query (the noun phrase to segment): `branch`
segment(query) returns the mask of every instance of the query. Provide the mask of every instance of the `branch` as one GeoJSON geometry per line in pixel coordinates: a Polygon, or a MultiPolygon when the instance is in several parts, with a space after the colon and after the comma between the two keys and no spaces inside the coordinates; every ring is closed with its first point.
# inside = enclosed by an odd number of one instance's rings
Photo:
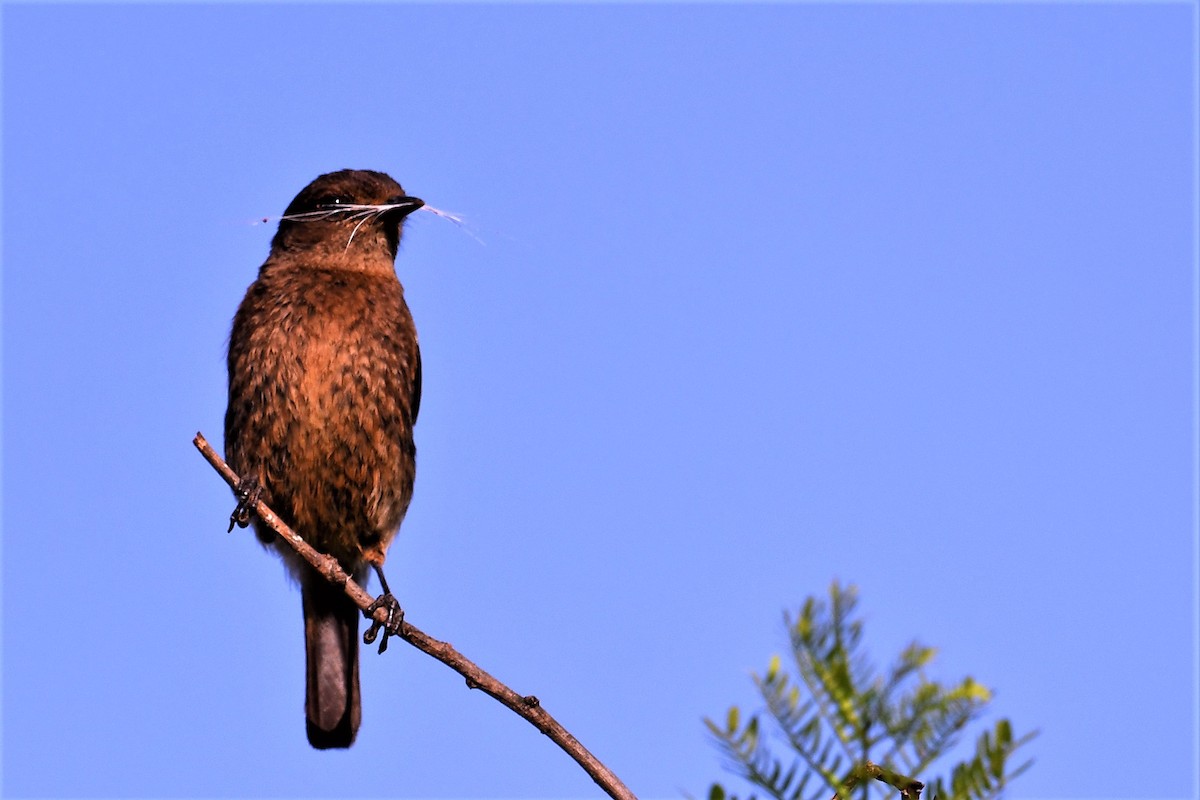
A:
{"type": "Polygon", "coordinates": [[[924,788],[924,783],[867,760],[864,765],[854,768],[843,783],[841,792],[834,795],[832,800],[836,800],[840,797],[849,797],[852,789],[863,780],[875,779],[890,785],[899,791],[901,800],[919,800],[921,792],[924,788]]]}
{"type": "MultiPolygon", "coordinates": [[[[464,677],[469,688],[480,689],[528,721],[571,756],[613,800],[636,800],[635,796],[621,781],[545,710],[535,696],[521,696],[462,655],[450,644],[431,637],[404,621],[395,635],[427,654],[447,665],[464,677]]],[[[350,598],[368,617],[381,626],[388,625],[388,609],[379,607],[370,615],[367,610],[375,600],[343,570],[337,560],[315,550],[293,531],[262,500],[256,500],[253,509],[260,519],[330,582],[342,587],[350,598]]],[[[204,457],[231,487],[236,489],[239,478],[198,432],[193,443],[204,457]]]]}

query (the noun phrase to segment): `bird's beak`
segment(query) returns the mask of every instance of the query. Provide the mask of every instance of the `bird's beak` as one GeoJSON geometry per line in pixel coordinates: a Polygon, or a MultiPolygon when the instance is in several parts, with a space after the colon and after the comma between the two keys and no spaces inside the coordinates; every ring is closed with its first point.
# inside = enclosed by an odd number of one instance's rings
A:
{"type": "Polygon", "coordinates": [[[392,206],[385,214],[392,216],[398,219],[402,219],[425,205],[424,201],[414,197],[405,196],[397,198],[389,199],[388,205],[392,206]]]}

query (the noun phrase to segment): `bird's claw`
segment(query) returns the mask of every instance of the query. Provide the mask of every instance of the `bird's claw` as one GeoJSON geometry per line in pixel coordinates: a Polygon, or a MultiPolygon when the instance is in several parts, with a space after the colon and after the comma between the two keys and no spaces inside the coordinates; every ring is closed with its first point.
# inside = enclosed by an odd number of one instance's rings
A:
{"type": "Polygon", "coordinates": [[[374,642],[381,628],[383,635],[377,652],[381,654],[386,650],[389,636],[400,636],[403,630],[404,620],[404,612],[395,597],[388,591],[378,597],[370,604],[365,612],[366,616],[372,620],[371,627],[364,633],[363,640],[366,645],[374,642]],[[382,623],[374,618],[374,612],[381,608],[387,608],[387,621],[382,623]]]}
{"type": "Polygon", "coordinates": [[[254,513],[254,509],[262,494],[262,486],[256,478],[248,477],[239,481],[235,491],[238,502],[230,517],[228,532],[232,532],[235,524],[239,527],[244,528],[248,526],[254,513]]]}

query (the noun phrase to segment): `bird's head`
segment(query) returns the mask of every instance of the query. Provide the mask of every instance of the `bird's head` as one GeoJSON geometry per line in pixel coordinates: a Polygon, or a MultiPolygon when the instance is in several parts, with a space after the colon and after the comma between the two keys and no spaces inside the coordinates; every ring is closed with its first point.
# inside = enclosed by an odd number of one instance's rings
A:
{"type": "Polygon", "coordinates": [[[365,170],[343,170],[319,176],[301,191],[286,209],[272,243],[272,253],[309,254],[325,259],[375,260],[385,256],[389,263],[395,259],[404,218],[424,205],[422,200],[406,195],[401,185],[385,173],[365,170]]]}

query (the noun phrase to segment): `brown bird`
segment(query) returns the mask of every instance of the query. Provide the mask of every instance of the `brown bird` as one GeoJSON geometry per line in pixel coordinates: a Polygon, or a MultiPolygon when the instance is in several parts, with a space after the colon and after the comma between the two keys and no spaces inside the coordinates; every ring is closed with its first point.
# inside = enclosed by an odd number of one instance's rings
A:
{"type": "MultiPolygon", "coordinates": [[[[299,193],[283,214],[268,256],[234,317],[228,352],[229,392],[225,424],[226,459],[242,479],[239,509],[244,512],[246,496],[260,497],[313,548],[332,556],[360,583],[371,565],[379,575],[387,601],[394,604],[381,570],[386,552],[405,515],[412,497],[415,469],[414,426],[421,396],[421,362],[416,330],[394,267],[404,218],[423,205],[385,173],[345,170],[320,176],[299,193]]],[[[305,624],[307,737],[313,748],[345,748],[353,744],[361,719],[358,659],[359,608],[284,545],[279,550],[301,586],[305,624]]],[[[255,519],[257,537],[266,545],[274,543],[275,532],[255,519]]]]}

